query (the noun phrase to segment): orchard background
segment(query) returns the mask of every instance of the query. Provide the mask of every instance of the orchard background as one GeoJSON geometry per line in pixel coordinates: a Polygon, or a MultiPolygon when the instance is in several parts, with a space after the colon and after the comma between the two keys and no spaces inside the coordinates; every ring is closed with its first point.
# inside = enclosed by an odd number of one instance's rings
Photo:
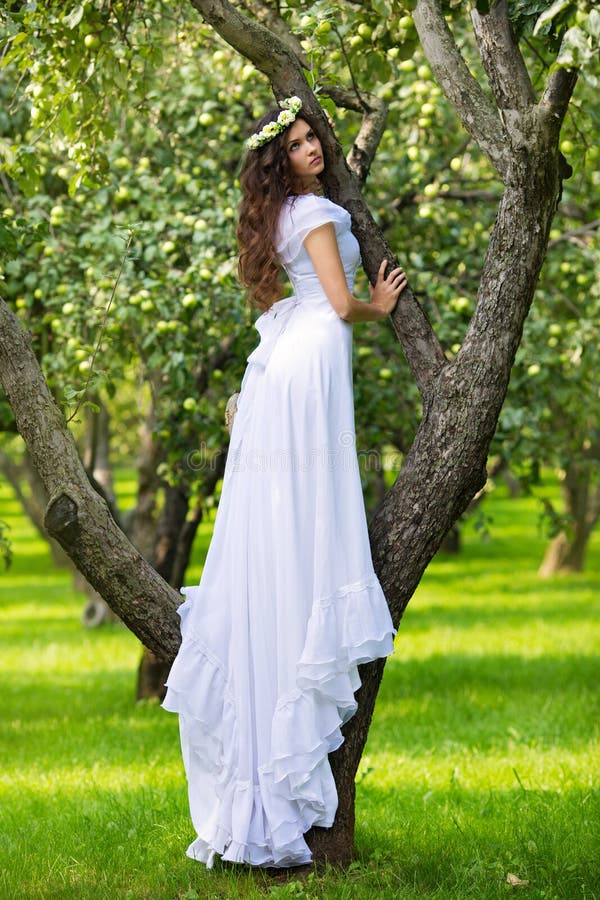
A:
{"type": "MultiPolygon", "coordinates": [[[[106,3],[6,4],[2,11],[0,150],[3,205],[0,227],[2,317],[0,372],[1,471],[32,523],[49,544],[56,565],[68,565],[89,597],[85,617],[90,625],[112,618],[111,607],[153,651],[144,657],[138,693],[156,694],[178,638],[175,608],[197,530],[216,508],[227,447],[223,412],[257,340],[251,312],[237,284],[234,229],[239,190],[236,176],[246,137],[274,94],[299,93],[318,128],[326,129],[320,105],[332,115],[336,135],[324,129],[330,195],[350,207],[368,274],[383,253],[395,254],[409,274],[411,290],[389,325],[354,328],[357,440],[376,563],[397,622],[441,542],[457,549],[464,517],[472,513],[480,533],[494,535],[485,497],[505,478],[513,493],[534,491],[548,547],[532,564],[544,574],[580,572],[600,513],[598,203],[597,56],[600,16],[594,2],[375,2],[367,8],[344,2],[276,7],[262,2],[106,3]],[[124,511],[115,491],[115,466],[136,465],[135,503],[124,511]],[[545,488],[544,471],[556,472],[562,496],[545,488]]],[[[347,860],[353,826],[353,782],[382,669],[365,675],[364,714],[340,755],[348,806],[343,847],[324,855],[347,860]]],[[[0,522],[1,547],[10,555],[10,531],[0,522]]],[[[367,296],[366,276],[356,290],[367,296]]]]}

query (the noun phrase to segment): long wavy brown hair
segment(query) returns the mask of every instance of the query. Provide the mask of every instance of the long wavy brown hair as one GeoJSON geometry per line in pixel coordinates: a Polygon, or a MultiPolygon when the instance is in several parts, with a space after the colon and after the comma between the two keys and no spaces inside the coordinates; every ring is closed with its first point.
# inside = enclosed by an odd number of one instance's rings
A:
{"type": "MultiPolygon", "coordinates": [[[[239,248],[238,272],[241,284],[246,288],[249,303],[264,311],[284,294],[281,276],[281,266],[276,257],[274,245],[276,229],[281,208],[286,198],[296,193],[293,185],[285,143],[288,128],[274,138],[256,150],[248,150],[242,164],[240,179],[242,195],[236,232],[239,248]]],[[[257,123],[255,131],[260,131],[265,125],[276,120],[281,110],[275,109],[265,114],[257,123]]]]}

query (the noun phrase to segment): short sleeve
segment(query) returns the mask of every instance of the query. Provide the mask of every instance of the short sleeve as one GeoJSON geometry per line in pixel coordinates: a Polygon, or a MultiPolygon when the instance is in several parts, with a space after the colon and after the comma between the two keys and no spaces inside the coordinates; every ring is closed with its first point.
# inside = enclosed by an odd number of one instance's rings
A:
{"type": "Polygon", "coordinates": [[[290,198],[285,202],[280,215],[275,243],[275,249],[279,258],[284,265],[291,263],[301,251],[304,240],[309,233],[316,228],[329,222],[334,224],[337,235],[344,229],[350,227],[351,221],[350,214],[343,208],[325,198],[312,195],[301,195],[296,198],[290,198]]]}

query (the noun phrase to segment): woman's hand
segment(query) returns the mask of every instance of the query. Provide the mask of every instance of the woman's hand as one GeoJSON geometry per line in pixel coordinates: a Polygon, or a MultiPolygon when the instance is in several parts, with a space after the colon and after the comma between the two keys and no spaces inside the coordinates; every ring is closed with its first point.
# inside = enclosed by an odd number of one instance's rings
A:
{"type": "Polygon", "coordinates": [[[371,297],[371,303],[382,309],[385,315],[389,315],[395,307],[400,294],[407,285],[407,279],[405,274],[401,267],[394,268],[385,279],[384,275],[389,261],[383,258],[378,272],[377,281],[374,287],[369,284],[369,288],[371,297]]]}

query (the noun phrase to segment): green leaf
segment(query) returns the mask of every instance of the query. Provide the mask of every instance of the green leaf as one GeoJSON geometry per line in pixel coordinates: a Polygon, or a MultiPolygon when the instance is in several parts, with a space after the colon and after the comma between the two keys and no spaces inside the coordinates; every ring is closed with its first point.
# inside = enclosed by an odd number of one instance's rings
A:
{"type": "Polygon", "coordinates": [[[0,220],[0,251],[3,255],[12,256],[16,255],[18,246],[13,232],[6,228],[0,220]]]}
{"type": "Polygon", "coordinates": [[[592,9],[589,14],[586,30],[591,35],[595,38],[600,38],[600,12],[594,9],[592,9]]]}
{"type": "Polygon", "coordinates": [[[564,36],[556,62],[557,66],[570,67],[577,67],[587,61],[590,53],[585,33],[576,25],[568,30],[564,36]]]}
{"type": "Polygon", "coordinates": [[[79,4],[68,15],[64,16],[63,21],[67,26],[68,28],[73,29],[81,22],[83,15],[84,10],[83,5],[79,4]]]}
{"type": "Polygon", "coordinates": [[[549,8],[540,15],[535,24],[533,31],[534,37],[538,34],[545,24],[549,22],[571,5],[571,0],[556,0],[549,8]]]}

